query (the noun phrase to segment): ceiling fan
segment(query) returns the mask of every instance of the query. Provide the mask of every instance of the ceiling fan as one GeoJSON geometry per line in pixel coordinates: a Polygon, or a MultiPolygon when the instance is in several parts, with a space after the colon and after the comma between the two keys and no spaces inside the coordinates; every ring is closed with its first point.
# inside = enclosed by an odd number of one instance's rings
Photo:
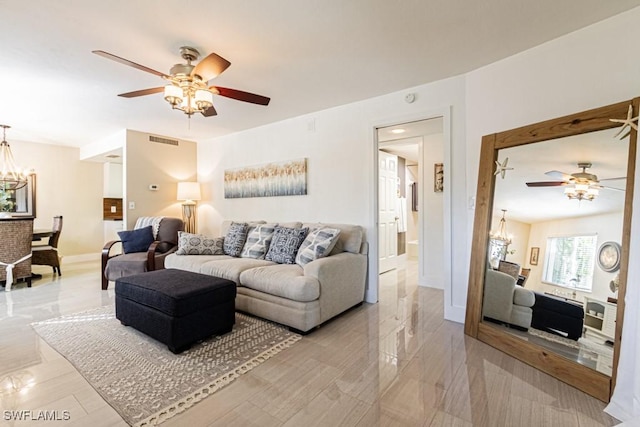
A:
{"type": "Polygon", "coordinates": [[[621,189],[598,184],[603,181],[609,181],[625,179],[627,177],[621,177],[602,179],[600,181],[596,175],[586,172],[586,170],[592,167],[592,163],[588,162],[580,162],[576,165],[583,170],[577,173],[569,174],[555,170],[545,172],[545,175],[558,179],[557,181],[550,181],[528,182],[525,184],[530,187],[539,187],[562,186],[573,184],[586,184],[603,188],[621,191],[625,191],[621,189]]]}
{"type": "Polygon", "coordinates": [[[586,170],[592,167],[592,163],[588,162],[580,162],[576,165],[583,171],[570,174],[555,170],[545,172],[545,175],[558,179],[555,181],[548,181],[528,182],[525,184],[529,187],[545,187],[566,186],[565,193],[570,199],[587,200],[593,200],[598,194],[598,190],[603,189],[619,191],[624,191],[623,189],[602,185],[601,181],[611,181],[625,179],[627,177],[619,177],[603,179],[599,180],[595,174],[588,173],[586,170]]]}
{"type": "Polygon", "coordinates": [[[168,83],[164,86],[157,87],[119,94],[118,96],[130,98],[164,92],[164,99],[175,109],[181,110],[189,116],[199,112],[206,117],[215,116],[217,113],[213,105],[213,95],[218,95],[246,102],[262,105],[268,105],[271,98],[239,90],[210,85],[210,81],[222,73],[232,64],[228,61],[215,53],[210,54],[195,65],[191,61],[196,61],[200,56],[199,51],[193,47],[183,46],[180,50],[180,55],[187,62],[183,64],[175,64],[170,70],[169,75],[101,50],[94,50],[93,53],[103,57],[155,75],[165,79],[168,83]]]}

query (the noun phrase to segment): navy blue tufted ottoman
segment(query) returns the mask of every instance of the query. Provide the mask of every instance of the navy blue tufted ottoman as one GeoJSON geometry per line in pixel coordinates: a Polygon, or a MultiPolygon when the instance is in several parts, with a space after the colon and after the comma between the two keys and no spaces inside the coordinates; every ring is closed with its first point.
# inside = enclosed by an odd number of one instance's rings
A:
{"type": "Polygon", "coordinates": [[[234,282],[224,279],[176,269],[164,269],[118,278],[115,285],[116,303],[116,317],[124,325],[132,327],[167,345],[173,353],[179,353],[187,349],[193,344],[214,334],[220,335],[231,331],[235,320],[235,306],[236,286],[234,282]]]}

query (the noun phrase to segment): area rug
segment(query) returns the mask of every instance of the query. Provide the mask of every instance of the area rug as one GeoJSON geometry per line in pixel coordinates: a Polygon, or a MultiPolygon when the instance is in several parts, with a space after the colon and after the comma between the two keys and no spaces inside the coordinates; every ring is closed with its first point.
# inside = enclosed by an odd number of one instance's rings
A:
{"type": "Polygon", "coordinates": [[[237,313],[233,331],[225,335],[208,339],[177,355],[170,352],[166,346],[129,327],[122,326],[115,317],[113,305],[32,324],[36,332],[49,344],[69,361],[91,385],[122,417],[128,424],[136,426],[156,425],[187,409],[299,340],[301,336],[290,332],[282,326],[249,316],[237,313]]]}
{"type": "Polygon", "coordinates": [[[542,338],[546,340],[554,342],[559,343],[572,348],[579,349],[580,347],[577,341],[544,331],[534,328],[530,328],[528,331],[529,334],[542,338]]]}

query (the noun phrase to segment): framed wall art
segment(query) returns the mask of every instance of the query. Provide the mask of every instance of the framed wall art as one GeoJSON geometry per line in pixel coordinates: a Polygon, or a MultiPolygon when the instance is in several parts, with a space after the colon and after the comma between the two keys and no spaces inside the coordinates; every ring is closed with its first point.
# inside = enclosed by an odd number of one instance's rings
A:
{"type": "Polygon", "coordinates": [[[307,158],[288,161],[267,163],[267,164],[224,170],[224,198],[230,198],[268,197],[307,195],[307,158]]]}
{"type": "Polygon", "coordinates": [[[434,192],[443,192],[444,188],[444,176],[443,163],[435,163],[434,166],[434,192]]]}

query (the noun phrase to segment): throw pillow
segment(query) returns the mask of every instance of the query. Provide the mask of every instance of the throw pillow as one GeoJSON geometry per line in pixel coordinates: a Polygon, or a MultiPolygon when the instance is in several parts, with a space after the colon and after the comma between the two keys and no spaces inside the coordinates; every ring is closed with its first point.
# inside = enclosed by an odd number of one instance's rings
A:
{"type": "Polygon", "coordinates": [[[224,239],[223,248],[225,254],[235,257],[238,257],[241,253],[247,237],[248,225],[247,223],[239,223],[233,222],[230,226],[228,231],[224,239]]]}
{"type": "Polygon", "coordinates": [[[302,266],[310,262],[328,255],[336,244],[340,231],[339,229],[329,228],[321,228],[315,230],[308,234],[299,249],[296,258],[296,263],[302,266]]]}
{"type": "Polygon", "coordinates": [[[247,237],[247,239],[240,256],[245,258],[264,259],[269,248],[275,229],[275,224],[263,224],[250,227],[247,237]]]}
{"type": "Polygon", "coordinates": [[[178,250],[176,251],[176,255],[224,255],[223,243],[224,239],[223,237],[213,238],[200,234],[195,234],[179,231],[178,234],[178,250]]]}
{"type": "Polygon", "coordinates": [[[276,227],[270,246],[265,258],[267,260],[282,264],[294,264],[298,249],[304,240],[308,232],[308,228],[298,228],[276,227]]]}
{"type": "Polygon", "coordinates": [[[138,229],[117,232],[122,244],[124,253],[146,252],[150,246],[154,241],[152,226],[149,226],[138,229]]]}

